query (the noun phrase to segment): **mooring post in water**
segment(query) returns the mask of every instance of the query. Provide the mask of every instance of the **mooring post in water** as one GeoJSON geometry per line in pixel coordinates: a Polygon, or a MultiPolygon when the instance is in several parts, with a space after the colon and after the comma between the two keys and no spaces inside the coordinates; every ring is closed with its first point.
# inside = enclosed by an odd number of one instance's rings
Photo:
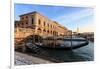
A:
{"type": "Polygon", "coordinates": [[[32,37],[33,40],[34,45],[35,43],[35,31],[33,31],[33,39],[32,37]]]}
{"type": "Polygon", "coordinates": [[[32,42],[34,45],[34,34],[32,34],[32,42]]]}
{"type": "Polygon", "coordinates": [[[71,50],[73,50],[72,45],[72,30],[71,33],[71,50]]]}
{"type": "MultiPolygon", "coordinates": [[[[26,43],[25,36],[24,38],[23,47],[22,48],[22,52],[26,52],[26,43]]],[[[26,33],[26,29],[24,28],[24,37],[25,35],[26,33]]]]}

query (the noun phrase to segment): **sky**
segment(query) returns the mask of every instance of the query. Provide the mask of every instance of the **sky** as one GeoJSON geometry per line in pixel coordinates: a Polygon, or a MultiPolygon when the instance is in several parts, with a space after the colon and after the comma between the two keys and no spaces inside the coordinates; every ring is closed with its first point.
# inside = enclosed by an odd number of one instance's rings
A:
{"type": "Polygon", "coordinates": [[[44,5],[26,4],[15,4],[14,11],[15,18],[13,19],[18,20],[19,20],[19,15],[23,15],[22,14],[31,12],[36,11],[52,20],[56,21],[60,24],[66,27],[71,30],[76,32],[77,30],[77,28],[79,28],[79,32],[94,32],[94,22],[93,24],[94,20],[94,9],[90,7],[79,7],[65,6],[58,6],[44,5]]]}

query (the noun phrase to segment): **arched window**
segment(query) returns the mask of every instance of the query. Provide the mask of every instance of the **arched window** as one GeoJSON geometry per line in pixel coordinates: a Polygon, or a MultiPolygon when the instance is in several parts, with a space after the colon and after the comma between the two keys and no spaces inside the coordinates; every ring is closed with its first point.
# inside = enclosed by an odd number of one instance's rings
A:
{"type": "Polygon", "coordinates": [[[53,35],[55,35],[55,31],[53,31],[53,35]]]}
{"type": "Polygon", "coordinates": [[[38,32],[41,33],[41,29],[39,28],[38,27],[38,32]]]}
{"type": "Polygon", "coordinates": [[[51,33],[52,35],[52,30],[51,33]]]}
{"type": "Polygon", "coordinates": [[[45,20],[44,22],[44,27],[45,25],[45,20]]]}
{"type": "Polygon", "coordinates": [[[23,25],[23,22],[20,24],[23,25]]]}
{"type": "Polygon", "coordinates": [[[49,23],[48,26],[49,28],[49,23]]]}
{"type": "Polygon", "coordinates": [[[28,16],[25,17],[28,18],[28,16]]]}
{"type": "Polygon", "coordinates": [[[46,32],[49,33],[49,30],[46,32]]]}
{"type": "Polygon", "coordinates": [[[25,17],[21,17],[22,21],[24,18],[25,17]]]}
{"type": "Polygon", "coordinates": [[[39,27],[38,30],[41,30],[39,27]]]}
{"type": "Polygon", "coordinates": [[[32,17],[32,24],[34,24],[34,19],[32,17]]]}
{"type": "Polygon", "coordinates": [[[45,28],[43,31],[46,32],[45,28]]]}
{"type": "Polygon", "coordinates": [[[52,24],[51,27],[52,29],[52,24]]]}
{"type": "Polygon", "coordinates": [[[39,26],[41,24],[41,20],[39,18],[38,22],[39,26]]]}
{"type": "Polygon", "coordinates": [[[28,24],[28,22],[25,23],[28,24]]]}

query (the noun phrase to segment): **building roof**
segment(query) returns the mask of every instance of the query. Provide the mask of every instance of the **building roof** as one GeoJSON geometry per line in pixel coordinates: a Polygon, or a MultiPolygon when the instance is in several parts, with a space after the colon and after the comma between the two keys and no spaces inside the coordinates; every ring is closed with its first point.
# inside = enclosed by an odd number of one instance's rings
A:
{"type": "Polygon", "coordinates": [[[37,13],[39,12],[34,11],[32,12],[31,12],[20,15],[20,17],[26,15],[37,13]]]}
{"type": "Polygon", "coordinates": [[[57,22],[55,20],[54,23],[55,23],[60,27],[66,30],[68,29],[57,22]]]}

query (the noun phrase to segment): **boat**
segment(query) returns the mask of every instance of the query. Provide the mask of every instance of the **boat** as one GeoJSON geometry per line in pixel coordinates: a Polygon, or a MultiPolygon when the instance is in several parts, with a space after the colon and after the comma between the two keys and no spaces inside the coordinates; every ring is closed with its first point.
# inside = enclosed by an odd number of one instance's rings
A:
{"type": "Polygon", "coordinates": [[[51,37],[43,39],[43,42],[42,43],[38,42],[40,43],[35,43],[35,45],[42,48],[51,49],[63,49],[61,50],[66,49],[68,50],[75,49],[85,46],[89,44],[88,40],[87,40],[83,38],[49,38],[51,37]]]}

